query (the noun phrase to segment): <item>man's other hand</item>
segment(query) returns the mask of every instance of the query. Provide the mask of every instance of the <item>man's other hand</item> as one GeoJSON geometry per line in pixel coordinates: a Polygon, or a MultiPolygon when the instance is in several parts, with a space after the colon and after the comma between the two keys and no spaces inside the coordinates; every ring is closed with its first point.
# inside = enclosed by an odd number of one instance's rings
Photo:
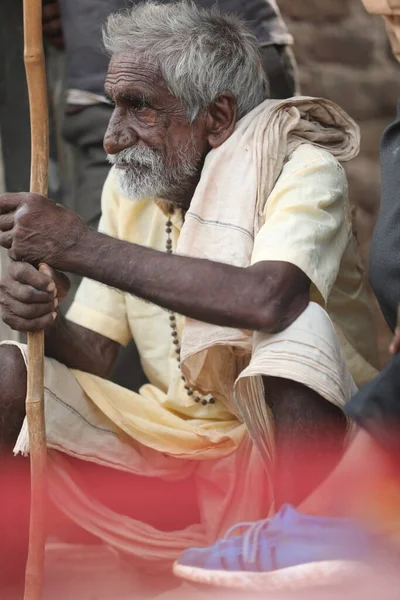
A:
{"type": "Polygon", "coordinates": [[[68,278],[62,273],[54,271],[48,265],[42,264],[39,271],[29,264],[22,262],[11,262],[8,267],[5,275],[0,282],[0,303],[3,321],[14,330],[25,332],[39,331],[53,324],[57,316],[60,303],[65,297],[68,292],[70,285],[68,278]]]}
{"type": "Polygon", "coordinates": [[[399,305],[397,316],[397,323],[396,328],[394,334],[394,336],[389,349],[391,354],[393,355],[397,354],[400,350],[400,307],[399,305]]]}
{"type": "Polygon", "coordinates": [[[81,241],[87,227],[76,213],[38,194],[28,193],[0,194],[0,245],[9,250],[9,255],[12,260],[28,262],[37,265],[42,262],[60,270],[69,270],[62,265],[69,252],[75,248],[78,241],[81,241]]]}

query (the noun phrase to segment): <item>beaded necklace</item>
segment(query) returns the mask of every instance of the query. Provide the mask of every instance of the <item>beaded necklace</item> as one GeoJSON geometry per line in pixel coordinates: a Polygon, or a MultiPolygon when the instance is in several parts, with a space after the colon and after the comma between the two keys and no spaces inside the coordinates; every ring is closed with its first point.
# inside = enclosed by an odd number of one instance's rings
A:
{"type": "MultiPolygon", "coordinates": [[[[178,337],[176,313],[170,311],[169,322],[174,346],[179,368],[180,368],[180,361],[181,349],[180,342],[178,337]]],[[[196,403],[200,402],[204,405],[211,404],[215,404],[216,400],[210,394],[206,397],[201,396],[189,386],[183,373],[181,371],[181,378],[184,383],[184,388],[188,396],[193,398],[196,403]]],[[[166,232],[167,236],[166,245],[166,254],[173,254],[172,245],[171,233],[172,231],[172,222],[169,216],[166,222],[166,232]]]]}

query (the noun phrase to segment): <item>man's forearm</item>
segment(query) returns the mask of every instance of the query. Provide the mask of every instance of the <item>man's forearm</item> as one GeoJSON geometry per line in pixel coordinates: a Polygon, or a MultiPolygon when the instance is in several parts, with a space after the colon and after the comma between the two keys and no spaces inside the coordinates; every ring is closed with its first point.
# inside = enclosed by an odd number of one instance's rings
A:
{"type": "Polygon", "coordinates": [[[67,253],[56,267],[87,277],[150,301],[167,309],[201,321],[219,325],[253,330],[274,331],[285,327],[304,310],[308,302],[309,279],[294,265],[278,262],[260,263],[247,269],[201,259],[168,254],[113,238],[89,229],[78,247],[67,253]]]}
{"type": "Polygon", "coordinates": [[[45,351],[46,355],[61,362],[70,368],[74,368],[88,372],[105,378],[109,376],[115,361],[119,346],[117,343],[83,327],[66,320],[62,314],[59,314],[54,324],[46,331],[45,338],[45,351]]]}

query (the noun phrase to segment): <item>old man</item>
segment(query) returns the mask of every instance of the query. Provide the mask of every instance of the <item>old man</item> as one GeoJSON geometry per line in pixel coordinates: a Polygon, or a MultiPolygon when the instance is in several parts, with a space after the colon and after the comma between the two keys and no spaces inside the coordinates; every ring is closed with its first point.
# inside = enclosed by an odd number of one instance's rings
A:
{"type": "MultiPolygon", "coordinates": [[[[338,161],[350,159],[358,150],[358,131],[349,117],[331,102],[303,98],[271,102],[255,39],[237,19],[187,3],[163,5],[150,2],[109,17],[103,37],[111,57],[105,89],[115,108],[103,143],[113,166],[103,191],[100,232],[90,229],[74,213],[45,198],[30,194],[5,194],[0,199],[0,244],[7,248],[13,261],[0,287],[4,321],[18,331],[46,330],[45,392],[50,495],[58,507],[79,526],[127,554],[163,564],[172,562],[186,547],[209,544],[239,520],[257,520],[284,502],[298,503],[334,466],[342,449],[346,425],[341,408],[355,390],[355,383],[363,382],[374,374],[375,350],[370,329],[370,315],[352,231],[345,174],[338,161]],[[148,382],[137,394],[107,381],[119,347],[134,337],[148,382]],[[68,286],[63,270],[85,277],[66,319],[58,311],[68,286]],[[108,484],[96,487],[96,475],[108,484]],[[108,493],[123,486],[121,495],[108,493]]],[[[5,452],[28,453],[29,447],[24,414],[26,379],[26,347],[6,343],[0,347],[0,442],[5,452]]]]}

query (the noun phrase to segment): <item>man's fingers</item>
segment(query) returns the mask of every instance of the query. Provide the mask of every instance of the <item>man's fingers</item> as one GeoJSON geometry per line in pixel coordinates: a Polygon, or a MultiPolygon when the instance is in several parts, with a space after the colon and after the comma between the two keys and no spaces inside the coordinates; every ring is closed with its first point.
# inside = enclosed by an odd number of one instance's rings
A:
{"type": "Polygon", "coordinates": [[[54,302],[54,292],[47,292],[35,289],[33,286],[22,284],[16,281],[14,281],[8,285],[7,294],[10,297],[22,303],[27,304],[41,304],[46,305],[54,302]]]}
{"type": "Polygon", "coordinates": [[[17,331],[25,332],[29,332],[40,331],[50,326],[54,321],[57,316],[56,312],[51,313],[33,320],[26,319],[17,316],[10,312],[3,313],[3,320],[8,326],[17,331]]]}
{"type": "Polygon", "coordinates": [[[0,246],[6,249],[10,249],[12,245],[13,241],[12,231],[8,231],[4,232],[0,232],[0,246]]]}
{"type": "Polygon", "coordinates": [[[25,193],[6,193],[4,194],[0,194],[0,214],[3,215],[10,212],[14,211],[18,208],[25,197],[25,193]]]}
{"type": "Polygon", "coordinates": [[[58,299],[53,299],[49,302],[45,303],[29,304],[24,303],[17,300],[13,299],[12,303],[11,312],[16,316],[28,320],[34,320],[43,317],[52,313],[56,310],[58,303],[58,299]]]}
{"type": "Polygon", "coordinates": [[[55,284],[50,277],[45,274],[40,272],[28,263],[20,262],[15,262],[10,265],[10,274],[13,279],[20,283],[31,286],[37,290],[53,293],[55,289],[55,284]]]}
{"type": "Polygon", "coordinates": [[[57,271],[45,264],[41,264],[38,270],[28,263],[20,262],[14,262],[9,265],[7,275],[4,281],[4,290],[7,295],[21,302],[29,304],[53,302],[56,296],[59,303],[61,302],[68,292],[70,285],[69,279],[64,274],[57,271]]]}
{"type": "Polygon", "coordinates": [[[12,213],[7,213],[3,215],[0,215],[0,230],[4,232],[6,232],[12,230],[14,226],[14,212],[10,212],[12,213]]]}
{"type": "Polygon", "coordinates": [[[15,213],[13,211],[12,213],[0,214],[0,246],[1,246],[7,249],[11,248],[13,241],[13,231],[12,231],[14,224],[14,217],[15,213]]]}
{"type": "Polygon", "coordinates": [[[45,263],[41,263],[40,265],[39,263],[39,271],[42,275],[43,274],[49,278],[49,279],[54,280],[55,276],[55,270],[45,263]]]}
{"type": "Polygon", "coordinates": [[[49,277],[55,282],[56,289],[61,301],[65,297],[68,292],[70,288],[70,281],[67,276],[63,273],[52,268],[48,265],[42,262],[39,266],[39,271],[49,277]]]}

